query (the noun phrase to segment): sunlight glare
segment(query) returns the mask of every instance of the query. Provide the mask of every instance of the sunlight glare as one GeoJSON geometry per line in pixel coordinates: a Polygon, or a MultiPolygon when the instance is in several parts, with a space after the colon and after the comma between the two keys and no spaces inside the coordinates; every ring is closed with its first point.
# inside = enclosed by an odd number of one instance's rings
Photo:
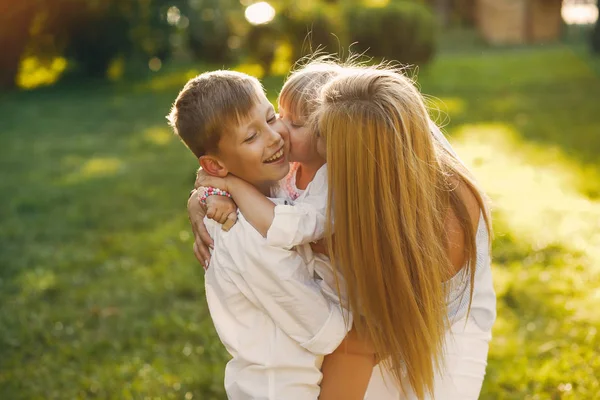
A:
{"type": "Polygon", "coordinates": [[[112,157],[96,157],[85,161],[75,170],[63,178],[63,183],[69,185],[86,181],[91,179],[102,178],[116,175],[123,167],[124,165],[120,159],[112,157]]]}
{"type": "Polygon", "coordinates": [[[254,25],[266,24],[273,20],[275,16],[275,10],[269,3],[265,2],[258,2],[247,7],[245,11],[245,17],[247,21],[254,25]]]}
{"type": "Polygon", "coordinates": [[[160,70],[162,66],[162,63],[160,59],[156,57],[154,57],[150,59],[148,64],[151,71],[156,72],[160,70]]]}
{"type": "Polygon", "coordinates": [[[515,129],[507,124],[483,124],[465,125],[458,128],[453,138],[454,145],[463,160],[472,170],[493,200],[494,207],[514,234],[538,248],[542,248],[554,243],[559,243],[570,250],[585,254],[593,261],[592,265],[600,265],[600,204],[598,200],[590,199],[578,192],[575,186],[577,171],[559,151],[524,143],[515,129]],[[555,161],[537,165],[531,162],[536,153],[556,151],[555,161]]]}
{"type": "Polygon", "coordinates": [[[22,60],[16,80],[18,87],[25,89],[32,89],[41,86],[51,85],[58,81],[67,66],[67,60],[62,57],[54,57],[50,62],[45,62],[35,57],[27,57],[22,60]]]}
{"type": "Polygon", "coordinates": [[[181,18],[181,13],[178,7],[174,6],[173,6],[168,9],[167,14],[167,22],[171,25],[177,25],[179,21],[181,18]]]}
{"type": "Polygon", "coordinates": [[[598,18],[598,8],[593,4],[579,4],[571,0],[566,0],[563,5],[561,12],[564,22],[569,25],[579,25],[594,24],[598,18]]]}

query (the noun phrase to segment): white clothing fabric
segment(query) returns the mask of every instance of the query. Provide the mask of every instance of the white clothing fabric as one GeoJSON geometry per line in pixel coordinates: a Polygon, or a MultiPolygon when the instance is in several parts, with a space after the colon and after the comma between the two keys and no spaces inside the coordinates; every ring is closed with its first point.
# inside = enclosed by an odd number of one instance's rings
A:
{"type": "MultiPolygon", "coordinates": [[[[487,364],[487,358],[491,336],[490,331],[482,329],[474,322],[472,318],[457,320],[446,333],[444,351],[444,362],[442,367],[435,377],[433,394],[427,394],[424,400],[476,400],[479,396],[484,378],[487,364]]],[[[374,371],[364,400],[419,400],[409,386],[408,381],[402,383],[407,389],[407,393],[403,393],[397,388],[391,375],[386,369],[379,366],[374,369],[374,371]]]]}
{"type": "Polygon", "coordinates": [[[222,230],[220,224],[206,218],[204,223],[214,241],[210,267],[205,274],[205,290],[210,314],[220,339],[232,357],[225,369],[225,389],[230,400],[244,400],[317,399],[320,391],[319,385],[322,377],[320,369],[323,357],[336,349],[351,327],[352,319],[344,316],[338,304],[323,294],[319,285],[313,278],[314,262],[307,263],[296,252],[268,245],[266,241],[245,219],[240,212],[237,223],[227,232],[222,230]]]}
{"type": "MultiPolygon", "coordinates": [[[[434,395],[424,400],[478,400],[485,373],[492,327],[496,317],[496,297],[493,289],[488,244],[488,236],[483,217],[480,218],[476,241],[477,251],[477,264],[471,309],[467,317],[470,287],[469,281],[461,272],[446,283],[452,286],[448,296],[448,317],[452,327],[446,332],[444,351],[444,363],[441,369],[436,375],[434,383],[434,395]]],[[[388,371],[382,371],[383,368],[376,367],[370,381],[365,400],[418,400],[411,390],[404,394],[393,384],[393,380],[388,371]]]]}
{"type": "MultiPolygon", "coordinates": [[[[496,318],[496,296],[493,284],[491,268],[490,240],[482,213],[480,217],[476,234],[476,245],[477,257],[473,296],[469,316],[483,331],[490,331],[496,318]]],[[[447,304],[448,308],[448,316],[451,324],[466,317],[469,303],[470,281],[464,269],[445,284],[450,286],[447,304]]],[[[458,159],[457,155],[444,135],[434,123],[430,122],[431,131],[435,139],[441,143],[443,147],[458,159]]]]}

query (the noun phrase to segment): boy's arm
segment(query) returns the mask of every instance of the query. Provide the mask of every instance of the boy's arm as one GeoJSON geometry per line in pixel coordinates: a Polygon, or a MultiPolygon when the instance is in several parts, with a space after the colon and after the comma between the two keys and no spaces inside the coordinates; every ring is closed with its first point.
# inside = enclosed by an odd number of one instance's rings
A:
{"type": "Polygon", "coordinates": [[[273,222],[274,216],[275,204],[259,191],[257,188],[245,181],[232,175],[228,175],[226,178],[228,190],[239,209],[249,223],[260,233],[263,238],[266,237],[270,227],[273,222]]]}

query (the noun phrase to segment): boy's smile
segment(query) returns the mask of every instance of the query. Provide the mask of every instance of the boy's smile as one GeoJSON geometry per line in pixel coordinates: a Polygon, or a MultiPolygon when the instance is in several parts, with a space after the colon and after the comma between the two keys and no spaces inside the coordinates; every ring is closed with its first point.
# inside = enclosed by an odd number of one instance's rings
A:
{"type": "Polygon", "coordinates": [[[276,151],[274,155],[265,160],[264,163],[268,164],[272,164],[285,161],[285,147],[286,146],[282,145],[279,150],[276,151]]]}

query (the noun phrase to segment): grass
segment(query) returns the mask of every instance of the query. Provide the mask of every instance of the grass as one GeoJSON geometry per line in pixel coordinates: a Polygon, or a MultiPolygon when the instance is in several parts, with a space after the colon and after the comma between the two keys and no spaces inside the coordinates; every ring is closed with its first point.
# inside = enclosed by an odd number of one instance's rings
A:
{"type": "MultiPolygon", "coordinates": [[[[202,270],[193,257],[185,204],[196,166],[192,156],[170,133],[163,118],[187,74],[169,70],[151,80],[119,86],[60,87],[5,95],[0,103],[0,222],[0,399],[223,399],[223,366],[227,358],[213,328],[204,302],[202,270]]],[[[419,73],[419,81],[431,104],[442,111],[432,113],[441,121],[460,155],[472,168],[493,200],[496,235],[494,246],[494,271],[499,307],[482,399],[593,399],[600,391],[600,313],[600,200],[600,120],[597,96],[600,91],[599,62],[575,47],[555,46],[547,48],[445,54],[419,73]]],[[[271,96],[275,96],[282,79],[265,81],[271,96]]]]}

